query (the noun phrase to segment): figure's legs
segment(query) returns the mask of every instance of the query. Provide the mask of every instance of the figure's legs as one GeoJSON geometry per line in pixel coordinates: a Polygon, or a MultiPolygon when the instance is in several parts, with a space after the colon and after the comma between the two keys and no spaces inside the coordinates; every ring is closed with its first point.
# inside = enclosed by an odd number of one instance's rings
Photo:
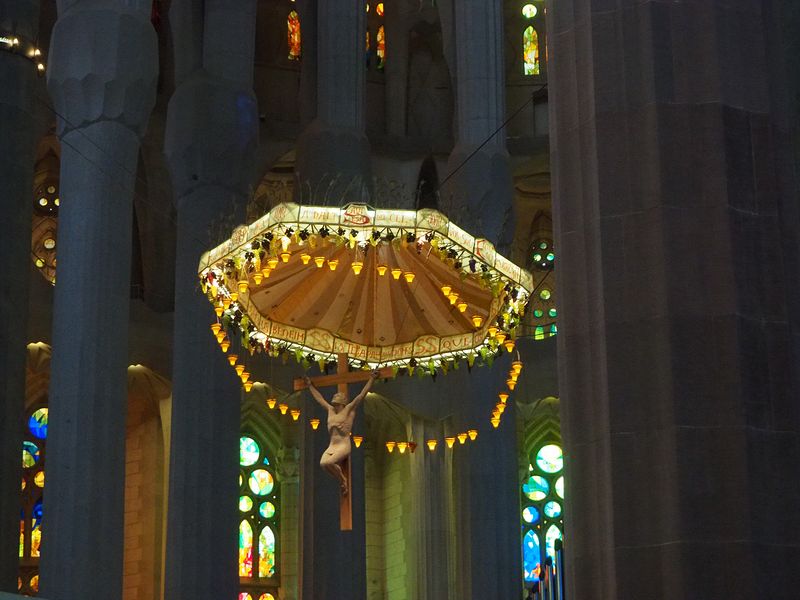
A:
{"type": "MultiPolygon", "coordinates": [[[[336,454],[327,450],[323,455],[320,461],[321,467],[329,473],[333,477],[339,481],[342,494],[348,494],[348,484],[347,479],[341,466],[340,462],[336,461],[336,454]]],[[[346,455],[342,460],[346,460],[346,455]]]]}

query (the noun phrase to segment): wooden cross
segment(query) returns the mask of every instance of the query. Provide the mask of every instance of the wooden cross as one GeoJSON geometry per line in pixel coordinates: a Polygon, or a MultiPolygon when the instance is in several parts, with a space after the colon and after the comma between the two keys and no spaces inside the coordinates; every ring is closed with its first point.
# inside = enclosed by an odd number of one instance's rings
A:
{"type": "MultiPolygon", "coordinates": [[[[344,395],[345,401],[349,403],[348,384],[368,381],[372,376],[371,371],[349,371],[347,354],[338,354],[336,375],[327,375],[310,378],[316,389],[336,385],[338,392],[344,395]]],[[[350,456],[348,457],[341,466],[347,480],[348,494],[340,494],[340,528],[343,532],[352,530],[352,473],[350,456]]],[[[390,367],[386,367],[379,370],[379,378],[394,378],[394,370],[390,367]]],[[[293,383],[295,392],[308,388],[303,378],[296,378],[293,383]]]]}

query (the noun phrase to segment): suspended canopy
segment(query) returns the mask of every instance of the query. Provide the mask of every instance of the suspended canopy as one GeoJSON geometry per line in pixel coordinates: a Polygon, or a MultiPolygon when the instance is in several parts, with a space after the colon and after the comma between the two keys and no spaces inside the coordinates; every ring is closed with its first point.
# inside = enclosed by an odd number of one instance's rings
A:
{"type": "Polygon", "coordinates": [[[351,365],[360,368],[424,366],[433,369],[452,359],[466,358],[471,364],[477,354],[487,355],[512,341],[533,286],[532,275],[497,253],[489,241],[471,236],[436,210],[376,210],[364,204],[351,204],[344,207],[320,207],[283,203],[252,224],[235,229],[230,239],[203,255],[198,269],[202,287],[225,327],[238,327],[251,351],[292,352],[302,361],[330,361],[345,353],[351,365]]]}

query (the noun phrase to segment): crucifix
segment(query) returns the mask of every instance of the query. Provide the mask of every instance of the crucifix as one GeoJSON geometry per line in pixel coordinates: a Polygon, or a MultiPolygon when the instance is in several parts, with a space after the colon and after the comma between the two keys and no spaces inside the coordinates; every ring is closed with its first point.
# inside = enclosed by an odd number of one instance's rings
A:
{"type": "Polygon", "coordinates": [[[320,461],[320,465],[340,481],[340,530],[345,531],[352,530],[352,473],[350,457],[350,434],[357,407],[369,391],[374,379],[393,377],[393,369],[389,367],[369,372],[359,371],[349,372],[347,354],[338,354],[337,374],[312,378],[307,377],[294,379],[294,391],[309,388],[316,401],[328,412],[328,429],[331,436],[331,441],[320,461]],[[367,382],[363,390],[352,402],[348,402],[348,383],[367,382]],[[337,391],[329,405],[317,388],[337,385],[337,391]]]}

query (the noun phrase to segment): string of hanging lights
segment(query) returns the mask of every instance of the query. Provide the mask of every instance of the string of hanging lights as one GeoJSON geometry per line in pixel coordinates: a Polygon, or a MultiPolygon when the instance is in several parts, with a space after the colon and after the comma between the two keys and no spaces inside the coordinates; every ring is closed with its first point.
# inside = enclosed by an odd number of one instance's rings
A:
{"type": "Polygon", "coordinates": [[[5,51],[22,56],[30,60],[35,65],[39,75],[44,75],[46,68],[42,51],[38,47],[36,43],[18,35],[7,33],[0,33],[0,50],[5,51]]]}

